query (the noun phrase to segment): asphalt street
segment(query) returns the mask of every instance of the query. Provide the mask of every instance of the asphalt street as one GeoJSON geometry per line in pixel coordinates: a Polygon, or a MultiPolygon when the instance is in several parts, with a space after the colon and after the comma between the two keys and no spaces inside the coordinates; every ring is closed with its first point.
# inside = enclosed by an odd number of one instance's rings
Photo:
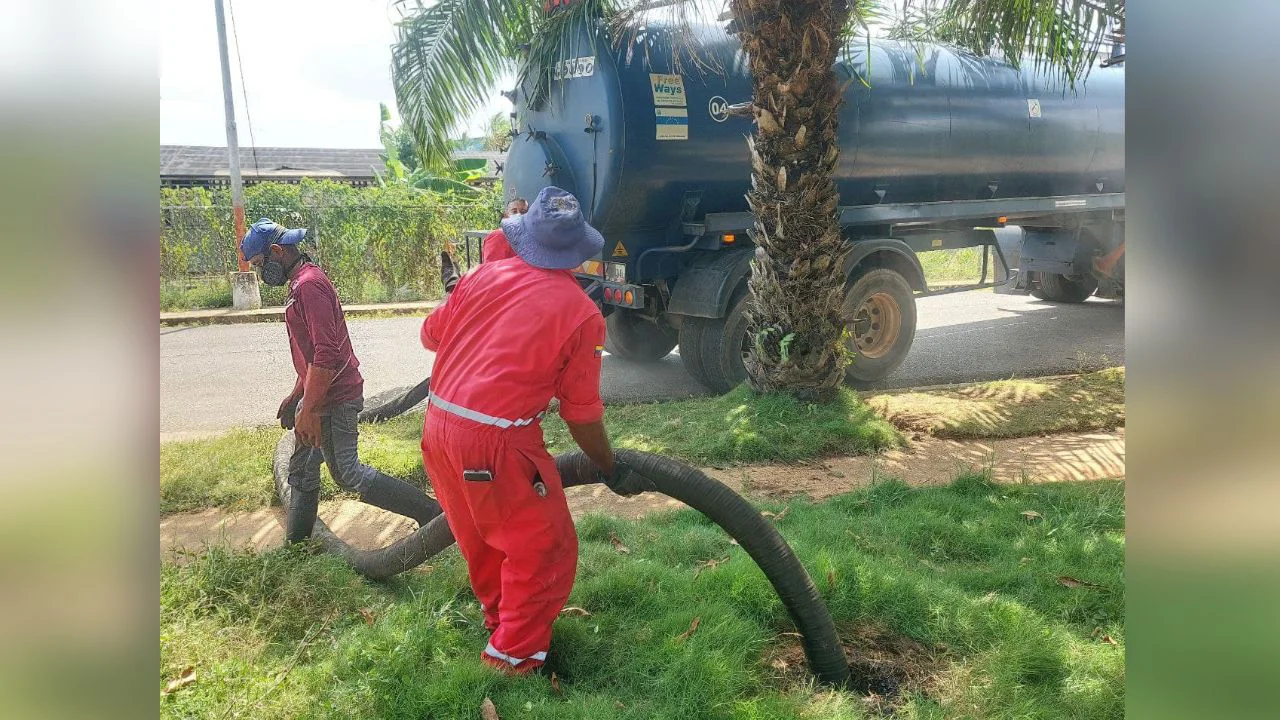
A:
{"type": "MultiPolygon", "coordinates": [[[[879,388],[895,388],[1057,374],[1124,362],[1124,305],[1118,302],[1093,299],[1080,305],[1058,305],[1023,296],[997,295],[988,291],[954,294],[918,300],[918,328],[914,344],[904,365],[879,388]]],[[[160,431],[163,440],[273,422],[278,403],[294,382],[284,323],[250,324],[160,328],[160,431]]],[[[372,399],[415,384],[430,374],[433,356],[421,348],[418,337],[421,317],[349,320],[349,328],[366,382],[366,397],[372,399]]],[[[641,402],[693,396],[706,393],[684,370],[677,352],[654,364],[635,364],[605,355],[602,388],[606,403],[641,402]]]]}

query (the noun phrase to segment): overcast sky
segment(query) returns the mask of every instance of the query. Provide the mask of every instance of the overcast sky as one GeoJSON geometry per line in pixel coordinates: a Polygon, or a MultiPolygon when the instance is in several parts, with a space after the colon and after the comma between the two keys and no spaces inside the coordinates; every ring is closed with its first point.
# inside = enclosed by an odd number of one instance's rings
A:
{"type": "MultiPolygon", "coordinates": [[[[378,104],[383,101],[396,114],[390,74],[390,46],[394,40],[396,15],[389,0],[227,0],[228,38],[239,142],[243,146],[378,148],[378,104]],[[248,97],[247,107],[241,83],[241,71],[248,97]]],[[[225,121],[213,0],[167,0],[156,5],[160,11],[160,128],[161,144],[226,145],[225,121]]],[[[487,107],[472,118],[469,130],[475,136],[485,118],[512,110],[509,102],[495,94],[487,107]]]]}
{"type": "MultiPolygon", "coordinates": [[[[240,144],[247,148],[251,139],[240,75],[243,70],[254,142],[259,146],[378,148],[378,104],[383,101],[396,113],[390,74],[390,46],[394,39],[394,13],[388,0],[231,0],[227,3],[229,48],[240,144]],[[240,41],[241,68],[236,56],[236,35],[240,41]]],[[[226,145],[225,122],[213,0],[171,0],[158,4],[161,14],[160,103],[160,144],[226,145]]],[[[510,103],[496,96],[488,109],[476,116],[476,127],[484,117],[510,109],[510,103]]]]}

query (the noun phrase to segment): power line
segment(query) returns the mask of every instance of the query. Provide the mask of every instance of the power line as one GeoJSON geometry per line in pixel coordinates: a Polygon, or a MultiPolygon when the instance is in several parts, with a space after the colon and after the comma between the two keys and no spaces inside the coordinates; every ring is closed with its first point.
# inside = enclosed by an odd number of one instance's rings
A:
{"type": "Polygon", "coordinates": [[[244,98],[245,113],[250,135],[250,142],[254,163],[255,172],[260,182],[261,178],[256,151],[256,143],[254,138],[253,127],[249,109],[249,103],[247,95],[247,87],[244,80],[243,65],[240,54],[240,44],[238,38],[237,24],[234,17],[234,8],[230,0],[227,0],[233,35],[235,41],[238,69],[241,81],[242,94],[244,98]]]}

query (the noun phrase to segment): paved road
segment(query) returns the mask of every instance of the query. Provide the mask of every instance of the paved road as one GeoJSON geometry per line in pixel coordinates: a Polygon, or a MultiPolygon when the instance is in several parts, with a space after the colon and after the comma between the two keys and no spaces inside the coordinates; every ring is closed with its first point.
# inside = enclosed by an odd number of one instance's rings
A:
{"type": "MultiPolygon", "coordinates": [[[[1080,305],[1055,305],[1024,296],[996,295],[988,291],[927,298],[918,302],[919,328],[908,360],[883,387],[905,387],[1073,372],[1083,366],[1124,364],[1124,305],[1095,299],[1080,305]]],[[[294,383],[283,323],[160,328],[160,434],[166,439],[272,422],[279,400],[294,383]]],[[[366,381],[367,398],[411,385],[430,374],[433,356],[418,345],[419,317],[352,321],[348,322],[366,381]]],[[[605,356],[603,387],[606,402],[632,402],[694,396],[706,392],[684,372],[677,353],[660,362],[644,366],[605,356]]]]}

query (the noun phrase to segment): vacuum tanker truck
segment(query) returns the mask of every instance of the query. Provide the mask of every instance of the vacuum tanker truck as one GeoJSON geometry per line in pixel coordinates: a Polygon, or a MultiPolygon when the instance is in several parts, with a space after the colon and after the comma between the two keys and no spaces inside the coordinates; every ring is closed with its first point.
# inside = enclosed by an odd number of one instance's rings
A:
{"type": "MultiPolygon", "coordinates": [[[[1123,294],[1124,182],[1124,71],[1121,63],[1102,60],[1075,89],[1050,75],[952,48],[881,40],[854,40],[834,69],[845,90],[839,129],[841,152],[835,177],[840,196],[839,223],[851,248],[841,268],[847,289],[844,307],[854,359],[847,372],[854,385],[880,381],[904,362],[916,328],[916,297],[999,285],[998,291],[1029,292],[1057,302],[1080,302],[1095,294],[1114,298],[1123,294]],[[977,284],[939,289],[929,287],[916,253],[980,246],[984,275],[977,284]]],[[[723,393],[745,379],[752,219],[745,200],[752,172],[745,137],[751,133],[752,82],[737,36],[721,25],[701,28],[698,57],[677,62],[670,34],[655,26],[620,46],[588,23],[550,71],[550,93],[534,93],[529,83],[507,94],[515,104],[513,138],[505,169],[506,196],[533,198],[542,187],[553,184],[574,193],[607,242],[600,258],[577,269],[584,286],[591,283],[606,315],[608,352],[632,361],[657,361],[678,347],[683,364],[702,385],[723,393]]]]}

